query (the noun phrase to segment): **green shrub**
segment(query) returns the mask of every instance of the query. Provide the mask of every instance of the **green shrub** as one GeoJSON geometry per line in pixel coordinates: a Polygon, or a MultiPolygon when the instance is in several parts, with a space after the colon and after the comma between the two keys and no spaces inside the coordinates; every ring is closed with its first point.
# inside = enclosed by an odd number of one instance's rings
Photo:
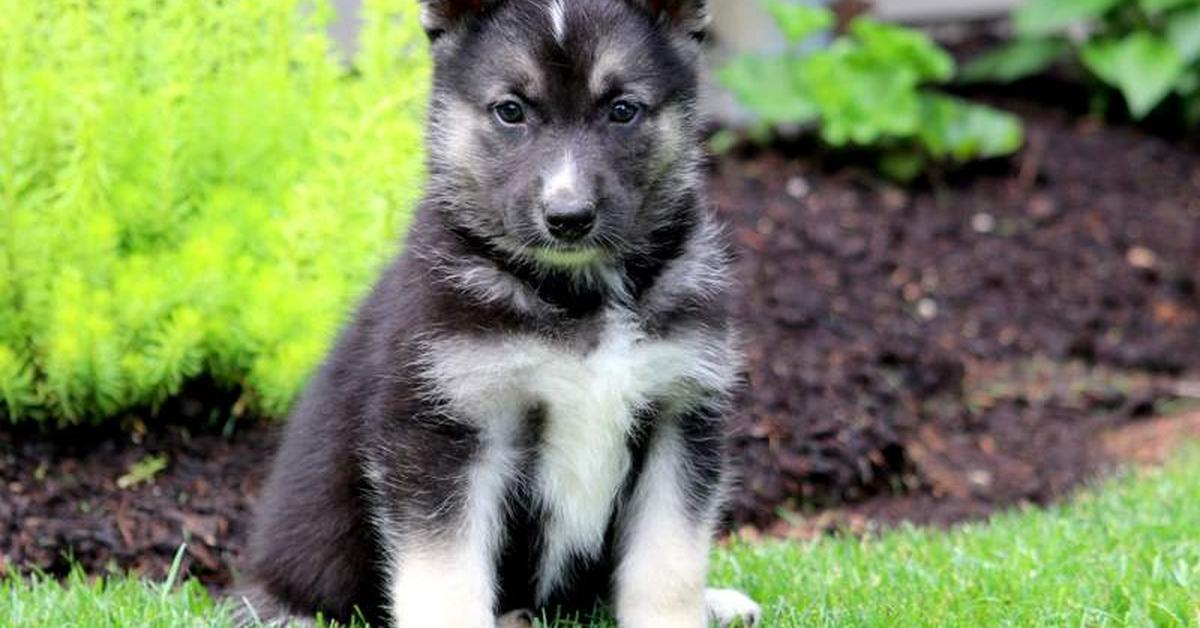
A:
{"type": "Polygon", "coordinates": [[[965,69],[964,78],[975,81],[1013,81],[1037,74],[1063,59],[1073,59],[1100,83],[1118,90],[1133,118],[1143,119],[1174,94],[1184,103],[1184,115],[1189,125],[1200,124],[1200,0],[1032,0],[1014,13],[1015,40],[981,57],[965,69]]]}
{"type": "MultiPolygon", "coordinates": [[[[881,154],[880,164],[889,175],[908,180],[931,162],[956,163],[1011,154],[1023,144],[1023,128],[1014,116],[925,89],[925,85],[946,83],[955,76],[955,64],[949,55],[919,32],[861,17],[851,22],[846,35],[834,38],[828,46],[776,55],[742,55],[720,71],[717,79],[767,125],[816,125],[821,140],[834,147],[876,148],[881,154]]],[[[834,14],[826,9],[769,0],[766,5],[794,48],[818,35],[827,35],[835,22],[834,14]]]]}
{"type": "Polygon", "coordinates": [[[422,178],[421,118],[428,67],[413,0],[367,0],[362,48],[350,72],[338,62],[323,29],[332,14],[326,3],[309,0],[97,0],[90,2],[0,0],[0,418],[71,423],[99,421],[132,408],[158,405],[193,378],[210,377],[223,386],[242,389],[249,408],[271,415],[283,413],[328,345],[341,319],[389,253],[405,227],[422,178]]]}

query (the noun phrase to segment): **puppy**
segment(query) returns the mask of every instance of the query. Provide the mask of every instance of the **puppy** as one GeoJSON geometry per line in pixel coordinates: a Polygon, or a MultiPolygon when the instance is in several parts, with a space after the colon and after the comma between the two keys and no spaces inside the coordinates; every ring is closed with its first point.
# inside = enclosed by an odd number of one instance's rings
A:
{"type": "Polygon", "coordinates": [[[754,624],[759,607],[738,592],[705,590],[706,566],[724,484],[722,421],[740,363],[726,309],[726,256],[705,199],[697,101],[704,0],[427,0],[422,4],[435,67],[429,122],[429,183],[404,252],[378,282],[297,405],[260,503],[243,603],[247,617],[271,622],[322,615],[343,621],[355,617],[403,628],[480,628],[527,623],[528,612],[588,613],[601,604],[611,609],[622,628],[692,628],[754,624]]]}

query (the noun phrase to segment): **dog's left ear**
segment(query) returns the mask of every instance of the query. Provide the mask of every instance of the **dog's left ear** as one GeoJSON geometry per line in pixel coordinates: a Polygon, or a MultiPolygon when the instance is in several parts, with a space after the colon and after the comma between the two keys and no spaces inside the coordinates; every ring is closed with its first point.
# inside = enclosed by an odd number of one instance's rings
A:
{"type": "Polygon", "coordinates": [[[690,36],[701,41],[705,36],[710,22],[709,5],[708,0],[634,0],[660,19],[668,22],[673,26],[684,31],[690,36]]]}
{"type": "Polygon", "coordinates": [[[452,30],[470,17],[483,13],[498,0],[420,0],[422,12],[421,16],[422,26],[431,41],[435,41],[445,33],[452,30]]]}

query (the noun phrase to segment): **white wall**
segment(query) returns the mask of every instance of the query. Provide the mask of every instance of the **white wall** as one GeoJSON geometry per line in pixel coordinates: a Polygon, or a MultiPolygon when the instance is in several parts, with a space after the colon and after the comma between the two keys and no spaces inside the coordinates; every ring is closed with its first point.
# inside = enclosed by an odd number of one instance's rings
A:
{"type": "Polygon", "coordinates": [[[876,13],[887,19],[919,22],[988,17],[1005,15],[1022,2],[1022,0],[875,0],[876,13]]]}

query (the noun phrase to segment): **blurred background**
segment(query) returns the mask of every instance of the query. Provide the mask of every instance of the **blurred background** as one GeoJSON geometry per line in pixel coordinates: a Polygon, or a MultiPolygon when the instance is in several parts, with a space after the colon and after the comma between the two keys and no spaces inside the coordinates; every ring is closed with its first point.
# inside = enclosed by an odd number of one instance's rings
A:
{"type": "MultiPolygon", "coordinates": [[[[1102,473],[1125,464],[1160,462],[1200,430],[1200,151],[1200,0],[843,0],[827,2],[715,0],[711,61],[711,196],[737,254],[738,303],[749,362],[730,435],[739,478],[727,527],[743,538],[814,539],[833,533],[864,534],[908,522],[941,526],[985,519],[1007,508],[1054,503],[1102,473]]],[[[399,249],[423,179],[422,127],[429,67],[414,0],[257,1],[107,0],[83,3],[0,0],[0,488],[0,569],[133,573],[161,579],[186,538],[183,567],[214,591],[229,587],[245,541],[250,510],[281,420],[346,315],[384,262],[399,249]]]]}

